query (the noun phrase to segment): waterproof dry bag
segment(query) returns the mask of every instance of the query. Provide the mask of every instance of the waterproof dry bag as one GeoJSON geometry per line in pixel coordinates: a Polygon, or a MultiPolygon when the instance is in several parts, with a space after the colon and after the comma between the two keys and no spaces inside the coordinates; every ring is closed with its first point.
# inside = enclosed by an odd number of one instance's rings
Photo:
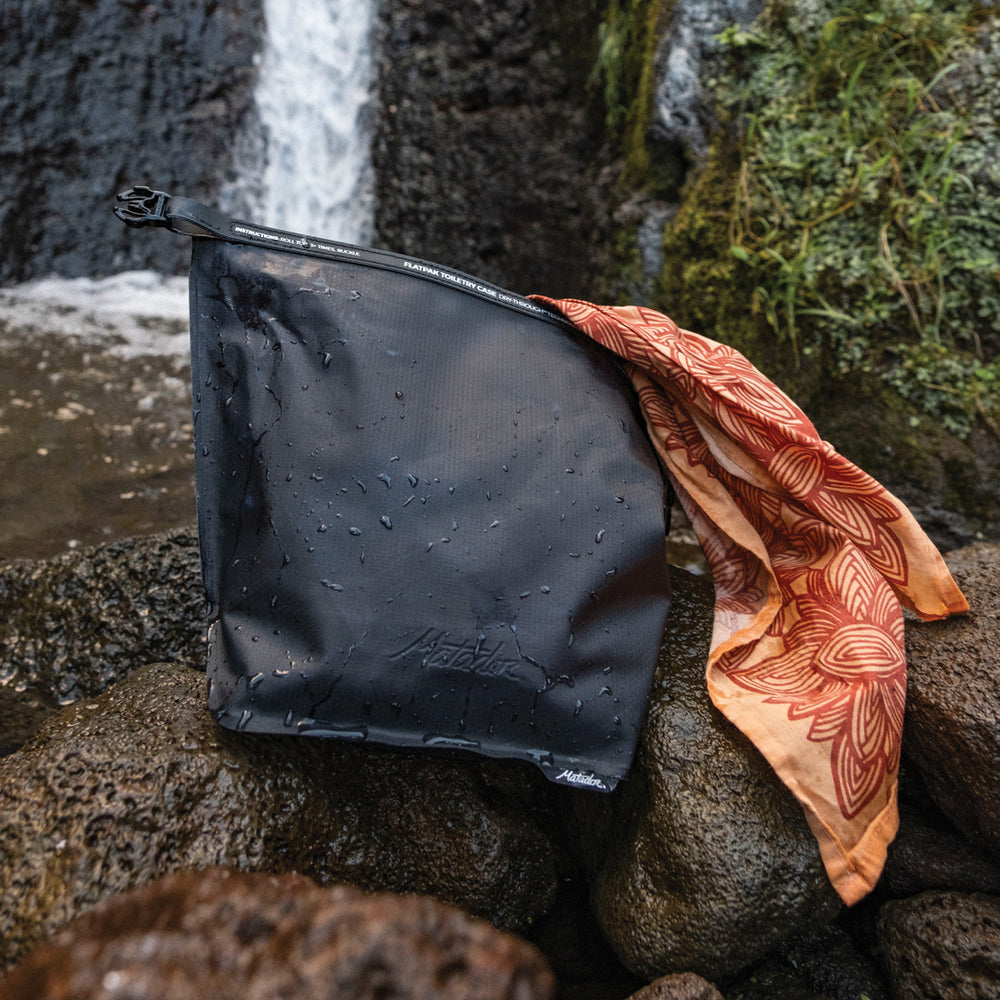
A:
{"type": "Polygon", "coordinates": [[[204,582],[215,612],[208,643],[209,706],[223,726],[252,733],[283,733],[459,750],[536,762],[553,781],[611,790],[630,766],[667,611],[663,479],[628,384],[612,355],[577,333],[568,322],[525,298],[454,270],[412,258],[242,223],[190,200],[139,187],[120,196],[115,212],[128,224],[162,226],[193,237],[190,289],[197,506],[204,582]]]}

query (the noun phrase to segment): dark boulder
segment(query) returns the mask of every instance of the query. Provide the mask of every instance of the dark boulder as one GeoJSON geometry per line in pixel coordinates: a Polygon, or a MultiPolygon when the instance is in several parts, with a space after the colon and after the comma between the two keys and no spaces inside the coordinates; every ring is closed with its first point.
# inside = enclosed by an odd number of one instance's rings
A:
{"type": "Polygon", "coordinates": [[[672,573],[673,596],[667,630],[632,775],[610,796],[595,797],[573,792],[573,844],[589,869],[592,905],[601,928],[625,965],[647,978],[689,970],[713,980],[732,974],[761,958],[791,933],[829,922],[842,907],[827,877],[801,807],[752,745],[709,702],[704,673],[712,622],[712,589],[708,582],[675,569],[672,573]]]}
{"type": "Polygon", "coordinates": [[[931,798],[954,825],[971,840],[1000,857],[1000,784],[995,780],[1000,753],[1000,625],[1000,545],[976,543],[946,555],[947,564],[970,603],[970,615],[929,623],[908,622],[906,633],[908,684],[903,750],[919,772],[931,798]]]}
{"type": "Polygon", "coordinates": [[[910,898],[889,903],[881,911],[879,923],[879,947],[891,979],[894,996],[908,1000],[993,1000],[1000,995],[1000,897],[952,892],[926,892],[910,898]]]}
{"type": "MultiPolygon", "coordinates": [[[[969,892],[1000,894],[1000,863],[986,851],[970,843],[968,839],[956,830],[931,802],[904,792],[900,800],[900,827],[896,838],[889,846],[885,869],[878,885],[879,894],[893,898],[902,898],[933,889],[948,889],[969,892]]],[[[900,780],[903,788],[910,782],[900,780]]]]}
{"type": "Polygon", "coordinates": [[[124,540],[93,548],[81,549],[43,561],[0,561],[0,685],[28,690],[40,698],[64,704],[100,693],[110,684],[146,664],[167,660],[201,668],[205,655],[204,644],[209,611],[201,578],[197,532],[180,528],[168,533],[124,540]]]}
{"type": "Polygon", "coordinates": [[[554,977],[535,948],[447,905],[425,897],[367,894],[348,885],[322,889],[300,875],[269,876],[216,869],[176,874],[106,901],[74,921],[24,961],[0,985],[5,1000],[87,1000],[126,995],[132,1000],[189,1000],[200,997],[264,1000],[293,996],[298,1000],[375,1000],[387,997],[407,1000],[475,997],[479,1000],[544,1000],[552,994],[554,977]]]}

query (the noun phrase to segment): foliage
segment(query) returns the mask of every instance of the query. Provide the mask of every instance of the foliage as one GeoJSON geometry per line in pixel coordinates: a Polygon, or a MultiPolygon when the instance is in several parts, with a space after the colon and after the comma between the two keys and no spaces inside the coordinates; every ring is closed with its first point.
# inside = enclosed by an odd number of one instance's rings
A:
{"type": "Polygon", "coordinates": [[[649,155],[644,141],[652,105],[654,81],[654,55],[661,4],[656,0],[611,0],[606,5],[598,31],[598,50],[589,81],[591,87],[600,87],[605,109],[605,123],[609,136],[623,148],[625,155],[624,185],[635,187],[650,170],[649,155]]]}
{"type": "Polygon", "coordinates": [[[952,432],[965,435],[979,418],[997,431],[1000,398],[1000,69],[987,53],[1000,50],[1000,17],[966,0],[813,0],[785,9],[775,0],[751,31],[730,28],[719,37],[731,54],[735,71],[717,87],[721,107],[739,127],[739,163],[727,233],[736,285],[749,285],[751,306],[799,362],[812,356],[837,373],[872,372],[952,432]]]}

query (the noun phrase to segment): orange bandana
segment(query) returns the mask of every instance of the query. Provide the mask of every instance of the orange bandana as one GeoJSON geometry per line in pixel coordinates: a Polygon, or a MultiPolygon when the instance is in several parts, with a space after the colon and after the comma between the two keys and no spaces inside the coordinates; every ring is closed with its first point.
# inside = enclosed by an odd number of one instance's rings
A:
{"type": "Polygon", "coordinates": [[[898,825],[896,798],[906,678],[901,602],[927,620],[969,610],[937,550],[902,503],[822,440],[801,410],[736,350],[677,327],[668,317],[647,308],[600,306],[578,300],[535,298],[559,310],[586,335],[621,357],[637,391],[650,436],[704,550],[714,578],[716,603],[707,679],[712,702],[751,739],[802,804],[832,884],[846,904],[857,902],[876,884],[898,825]]]}

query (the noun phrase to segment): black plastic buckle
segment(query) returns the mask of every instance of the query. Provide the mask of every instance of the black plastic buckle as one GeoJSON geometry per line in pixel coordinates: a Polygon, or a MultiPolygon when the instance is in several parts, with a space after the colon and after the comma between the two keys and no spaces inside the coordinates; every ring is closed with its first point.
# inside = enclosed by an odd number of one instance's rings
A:
{"type": "Polygon", "coordinates": [[[114,207],[114,214],[127,225],[133,227],[141,227],[149,225],[161,227],[170,225],[165,210],[171,195],[143,186],[136,186],[115,196],[120,204],[114,207]]]}

